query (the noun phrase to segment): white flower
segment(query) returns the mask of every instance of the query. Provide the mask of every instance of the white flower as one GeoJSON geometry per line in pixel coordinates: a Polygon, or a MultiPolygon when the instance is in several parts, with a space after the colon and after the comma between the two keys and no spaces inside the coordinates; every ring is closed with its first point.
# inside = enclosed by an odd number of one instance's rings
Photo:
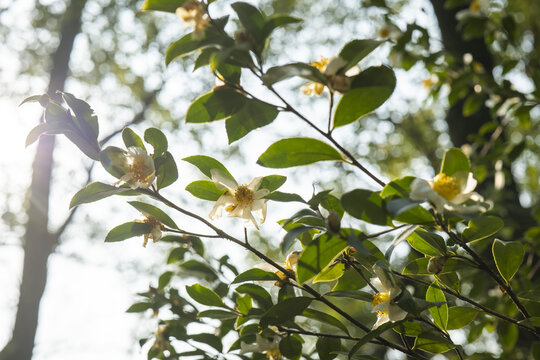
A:
{"type": "Polygon", "coordinates": [[[391,275],[379,266],[375,265],[372,269],[377,277],[371,279],[371,283],[380,291],[374,295],[372,303],[373,309],[377,314],[377,320],[373,327],[374,330],[381,325],[389,321],[393,322],[402,320],[406,317],[407,313],[397,305],[393,303],[395,298],[401,294],[402,289],[397,284],[391,275]]]}
{"type": "Polygon", "coordinates": [[[149,156],[147,154],[145,150],[134,146],[128,148],[127,153],[122,157],[118,166],[122,168],[128,168],[127,172],[114,184],[117,188],[124,184],[128,184],[132,189],[143,188],[147,188],[151,186],[155,178],[155,168],[153,159],[149,156]]]}
{"type": "Polygon", "coordinates": [[[416,201],[428,201],[434,205],[438,212],[442,212],[445,210],[453,211],[466,214],[487,211],[490,207],[479,194],[473,192],[477,184],[477,180],[474,178],[472,173],[467,173],[459,172],[450,177],[444,173],[439,173],[432,181],[428,181],[421,179],[415,179],[411,184],[410,199],[416,201]],[[478,204],[466,206],[461,204],[468,200],[472,200],[478,204]]]}
{"type": "Polygon", "coordinates": [[[229,217],[239,217],[244,219],[246,226],[250,224],[254,226],[258,229],[257,223],[252,213],[258,216],[261,224],[265,221],[267,206],[266,204],[267,200],[262,198],[270,193],[268,189],[258,189],[262,181],[262,177],[256,177],[247,185],[238,185],[236,181],[230,177],[225,175],[218,170],[212,168],[211,172],[212,178],[218,188],[222,190],[227,190],[227,192],[219,198],[209,214],[210,219],[214,219],[222,216],[223,209],[229,217]]]}
{"type": "Polygon", "coordinates": [[[183,6],[176,9],[176,15],[183,21],[185,26],[193,25],[194,29],[192,36],[193,39],[201,39],[204,35],[204,30],[208,24],[208,18],[205,11],[205,5],[197,1],[189,0],[191,1],[186,2],[183,6]]]}
{"type": "MultiPolygon", "coordinates": [[[[347,62],[343,59],[339,57],[334,57],[330,59],[322,57],[317,61],[310,64],[319,70],[327,79],[329,89],[332,91],[336,91],[343,93],[349,90],[350,86],[350,79],[345,75],[337,73],[347,65],[347,62]]],[[[301,89],[304,94],[311,96],[315,94],[318,96],[322,94],[325,85],[317,82],[310,82],[304,85],[303,85],[301,89]]]]}
{"type": "Polygon", "coordinates": [[[240,354],[252,352],[266,352],[266,357],[270,360],[279,360],[282,358],[282,354],[280,353],[279,348],[280,337],[276,335],[272,339],[268,339],[258,334],[256,336],[256,344],[249,344],[241,343],[241,349],[240,354]]]}
{"type": "Polygon", "coordinates": [[[145,219],[136,221],[139,222],[148,224],[150,228],[150,232],[145,234],[144,235],[143,247],[146,247],[149,238],[155,243],[161,239],[162,235],[162,231],[163,225],[157,218],[153,216],[143,212],[143,215],[145,215],[145,219]]]}

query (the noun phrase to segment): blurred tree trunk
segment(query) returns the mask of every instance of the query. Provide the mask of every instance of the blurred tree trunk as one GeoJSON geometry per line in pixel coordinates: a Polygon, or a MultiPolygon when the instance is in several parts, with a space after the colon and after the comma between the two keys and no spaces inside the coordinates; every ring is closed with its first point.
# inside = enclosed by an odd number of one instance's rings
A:
{"type": "MultiPolygon", "coordinates": [[[[494,65],[491,53],[486,45],[484,38],[480,37],[466,41],[459,30],[456,15],[464,7],[459,7],[451,9],[446,9],[442,0],[431,0],[432,5],[440,28],[443,45],[446,51],[453,54],[458,60],[468,53],[472,55],[474,60],[481,63],[487,73],[492,73],[494,65]]],[[[468,117],[463,116],[463,109],[464,99],[458,101],[448,109],[446,117],[450,138],[455,146],[459,147],[469,142],[469,136],[476,135],[483,125],[492,121],[491,115],[488,108],[484,105],[475,113],[468,117]]],[[[523,208],[519,200],[519,190],[516,183],[509,165],[505,163],[506,180],[505,191],[499,192],[499,196],[504,196],[498,202],[506,204],[501,210],[501,216],[515,223],[516,227],[515,237],[520,237],[529,228],[534,225],[535,221],[531,214],[529,209],[523,208]]]]}
{"type": "MultiPolygon", "coordinates": [[[[0,360],[29,360],[32,356],[39,312],[39,304],[45,288],[47,277],[47,260],[57,244],[59,235],[49,232],[48,227],[49,200],[50,188],[53,166],[53,153],[55,141],[53,136],[46,136],[39,139],[32,169],[32,179],[28,194],[27,222],[23,241],[24,255],[23,271],[16,318],[11,340],[0,353],[0,360]]],[[[69,61],[75,38],[81,28],[81,16],[86,0],[72,0],[66,10],[59,33],[60,41],[59,45],[52,57],[52,63],[49,84],[47,93],[54,99],[58,99],[56,91],[63,90],[69,71],[69,61]]]]}

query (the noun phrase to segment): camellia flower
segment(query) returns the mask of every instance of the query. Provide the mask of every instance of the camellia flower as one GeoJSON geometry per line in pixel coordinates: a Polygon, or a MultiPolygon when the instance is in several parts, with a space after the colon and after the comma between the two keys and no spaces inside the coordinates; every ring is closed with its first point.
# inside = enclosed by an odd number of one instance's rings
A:
{"type": "Polygon", "coordinates": [[[258,189],[262,181],[262,177],[256,177],[247,185],[238,185],[236,181],[230,177],[225,175],[217,169],[211,169],[212,179],[220,190],[227,190],[227,192],[219,198],[209,214],[210,219],[214,219],[222,216],[223,209],[229,217],[239,217],[244,219],[246,226],[250,224],[254,226],[258,229],[257,223],[252,213],[258,216],[261,224],[265,221],[267,208],[266,205],[267,200],[262,198],[271,192],[267,189],[258,189]]]}
{"type": "Polygon", "coordinates": [[[127,153],[122,157],[118,166],[122,168],[126,168],[129,170],[114,184],[117,188],[124,184],[128,184],[132,189],[143,188],[147,188],[151,186],[155,178],[155,168],[153,159],[149,156],[147,154],[145,150],[134,146],[128,148],[127,153]]]}
{"type": "Polygon", "coordinates": [[[143,247],[146,247],[149,238],[155,243],[160,240],[162,236],[162,232],[163,224],[155,217],[149,214],[143,213],[146,219],[138,221],[144,223],[148,224],[150,228],[150,232],[144,235],[143,247]]]}
{"type": "MultiPolygon", "coordinates": [[[[350,79],[345,75],[336,73],[347,64],[345,60],[339,57],[335,57],[330,59],[322,57],[317,61],[310,64],[319,70],[326,78],[330,91],[337,91],[343,93],[349,90],[350,86],[350,79]]],[[[319,96],[322,94],[325,85],[317,82],[310,82],[304,85],[303,85],[301,89],[303,93],[310,96],[315,95],[319,96]]]]}
{"type": "Polygon", "coordinates": [[[473,191],[478,183],[471,173],[459,172],[449,176],[443,172],[436,175],[432,182],[421,179],[415,179],[411,184],[410,199],[417,201],[428,201],[434,205],[438,212],[446,210],[462,213],[486,212],[490,206],[482,201],[485,201],[481,196],[473,191]],[[476,201],[478,204],[466,206],[461,204],[468,200],[476,201]]]}
{"type": "Polygon", "coordinates": [[[197,1],[191,0],[186,2],[183,6],[176,9],[176,15],[183,21],[185,26],[193,25],[194,29],[192,37],[195,39],[201,39],[204,35],[204,30],[208,24],[208,18],[205,11],[205,5],[197,1]]]}
{"type": "Polygon", "coordinates": [[[391,275],[391,274],[386,271],[379,266],[375,265],[372,269],[377,277],[371,279],[371,283],[380,291],[374,295],[372,303],[373,309],[377,314],[377,320],[373,327],[375,329],[389,321],[393,322],[402,320],[406,317],[407,312],[400,308],[398,305],[394,304],[394,299],[401,294],[402,289],[397,284],[391,275]]]}
{"type": "Polygon", "coordinates": [[[240,354],[252,352],[266,352],[266,357],[270,360],[280,360],[282,357],[279,347],[280,337],[275,335],[272,339],[268,339],[258,334],[256,336],[256,344],[249,344],[241,343],[241,349],[240,354]]]}

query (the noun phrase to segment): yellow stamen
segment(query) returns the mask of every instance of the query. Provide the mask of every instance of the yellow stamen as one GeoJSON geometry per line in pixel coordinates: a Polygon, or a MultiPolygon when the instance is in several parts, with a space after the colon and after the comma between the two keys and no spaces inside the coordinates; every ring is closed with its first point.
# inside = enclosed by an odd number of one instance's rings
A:
{"type": "Polygon", "coordinates": [[[130,172],[134,181],[142,182],[146,182],[154,175],[154,171],[149,171],[150,169],[146,163],[144,158],[140,157],[133,157],[130,166],[130,172]]]}
{"type": "Polygon", "coordinates": [[[322,57],[320,57],[318,61],[312,62],[311,65],[316,68],[320,71],[323,72],[330,61],[330,59],[322,57]]]}
{"type": "Polygon", "coordinates": [[[267,359],[274,360],[279,360],[282,358],[282,354],[281,354],[279,349],[277,348],[275,349],[271,349],[266,351],[266,355],[267,359]]]}
{"type": "Polygon", "coordinates": [[[231,212],[235,210],[237,207],[237,205],[230,205],[225,208],[225,209],[227,212],[231,212]]]}
{"type": "Polygon", "coordinates": [[[452,200],[459,192],[459,186],[458,179],[455,177],[449,176],[443,173],[439,173],[433,180],[433,190],[443,197],[447,200],[452,200]]]}
{"type": "Polygon", "coordinates": [[[248,187],[244,185],[239,185],[234,194],[234,197],[238,204],[238,206],[244,207],[250,205],[253,201],[253,191],[248,188],[248,187]]]}
{"type": "Polygon", "coordinates": [[[380,293],[376,293],[373,298],[372,305],[374,307],[386,301],[389,301],[390,299],[389,293],[387,292],[384,292],[380,293]]]}
{"type": "Polygon", "coordinates": [[[376,311],[377,315],[378,318],[388,314],[388,310],[383,310],[385,311],[376,311]]]}

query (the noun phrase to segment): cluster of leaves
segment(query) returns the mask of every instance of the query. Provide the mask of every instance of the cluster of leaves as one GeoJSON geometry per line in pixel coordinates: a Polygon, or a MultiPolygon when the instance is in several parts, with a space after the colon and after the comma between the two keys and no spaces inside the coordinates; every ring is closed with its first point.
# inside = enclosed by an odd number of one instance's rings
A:
{"type": "MultiPolygon", "coordinates": [[[[448,331],[466,328],[470,343],[479,337],[485,327],[496,328],[503,348],[511,349],[520,335],[538,340],[539,311],[537,289],[518,272],[528,248],[526,243],[494,239],[504,227],[503,219],[487,213],[473,198],[453,204],[451,199],[464,189],[457,179],[472,172],[470,161],[460,149],[452,148],[445,152],[439,174],[451,180],[445,191],[436,189],[435,184],[408,175],[385,183],[367,169],[331,135],[335,128],[349,125],[380,107],[391,95],[397,82],[392,68],[378,65],[353,74],[349,71],[383,42],[367,39],[348,41],[338,54],[335,70],[296,62],[264,69],[264,54],[274,29],[300,20],[286,15],[267,15],[248,3],[238,2],[231,5],[240,25],[233,37],[227,31],[228,16],[214,20],[209,13],[209,4],[182,0],[147,0],[142,9],[174,13],[180,6],[205,12],[197,15],[207,23],[203,34],[190,33],[170,45],[165,57],[167,63],[196,52],[195,68],[207,66],[223,84],[193,101],[186,114],[187,123],[207,123],[224,119],[229,143],[239,140],[253,130],[270,124],[282,112],[290,113],[321,136],[323,140],[305,137],[284,138],[271,145],[258,157],[258,165],[276,169],[308,165],[324,161],[344,162],[360,170],[383,188],[379,191],[357,188],[338,196],[322,190],[307,201],[297,194],[277,191],[287,178],[272,174],[261,179],[258,189],[267,189],[266,201],[303,203],[305,207],[280,223],[286,232],[280,244],[284,262],[271,259],[245,239],[237,239],[204,218],[171,202],[160,191],[176,182],[179,172],[165,135],[157,128],[146,129],[143,138],[127,127],[122,134],[126,149],[99,146],[97,119],[89,105],[67,93],[62,94],[69,110],[41,95],[25,101],[39,101],[45,110],[44,121],[31,131],[27,143],[32,143],[42,134],[65,134],[84,154],[101,163],[110,174],[121,180],[119,186],[95,181],[76,193],[72,200],[71,207],[116,195],[141,196],[146,201],[129,201],[131,205],[159,224],[158,230],[169,233],[160,240],[173,245],[166,263],[176,268],[161,275],[157,287],[139,295],[145,299],[133,305],[128,312],[171,310],[168,319],[161,319],[147,358],[172,359],[189,356],[197,358],[224,358],[224,353],[240,350],[240,356],[252,351],[257,359],[266,351],[268,357],[333,359],[339,357],[370,359],[378,347],[397,350],[412,358],[424,359],[431,354],[446,353],[449,357],[463,358],[464,350],[453,342],[448,331]],[[327,131],[321,129],[290,105],[272,86],[294,76],[325,86],[331,96],[327,131]],[[227,256],[215,260],[205,252],[201,238],[224,239],[254,254],[270,267],[254,267],[240,273],[227,256]],[[150,186],[135,186],[122,180],[140,170],[131,167],[133,147],[155,168],[155,179],[150,186]],[[249,72],[281,102],[278,106],[251,94],[242,85],[242,72],[249,72]],[[205,235],[179,228],[172,217],[173,210],[199,221],[214,233],[205,235]],[[404,240],[411,246],[408,262],[403,268],[391,261],[394,248],[404,240]],[[383,254],[380,241],[388,233],[395,233],[393,242],[383,254]],[[178,289],[176,278],[197,279],[201,282],[178,289]],[[361,230],[367,224],[381,227],[385,230],[371,234],[361,230]],[[374,317],[363,311],[377,306],[377,326],[373,327],[374,317]],[[342,228],[342,216],[348,216],[355,227],[342,228]],[[478,254],[489,245],[492,251],[489,260],[478,254]],[[419,186],[429,187],[425,199],[417,195],[419,186]],[[148,155],[145,143],[152,145],[153,153],[148,155]],[[464,285],[480,277],[473,288],[464,285]],[[334,96],[341,96],[334,110],[334,96]],[[148,204],[150,198],[160,205],[148,204]],[[395,318],[396,309],[403,317],[395,318]],[[373,285],[380,282],[385,289],[373,285]],[[381,310],[377,305],[388,304],[381,310]]],[[[215,179],[216,171],[233,182],[234,178],[224,165],[210,156],[196,155],[183,158],[212,180],[195,180],[185,190],[201,200],[218,201],[224,196],[236,198],[237,203],[224,210],[230,212],[254,199],[225,190],[215,179]]],[[[113,228],[105,239],[110,242],[151,234],[157,240],[152,221],[131,221],[113,228]]],[[[531,351],[538,351],[538,343],[532,344],[531,351]]]]}

